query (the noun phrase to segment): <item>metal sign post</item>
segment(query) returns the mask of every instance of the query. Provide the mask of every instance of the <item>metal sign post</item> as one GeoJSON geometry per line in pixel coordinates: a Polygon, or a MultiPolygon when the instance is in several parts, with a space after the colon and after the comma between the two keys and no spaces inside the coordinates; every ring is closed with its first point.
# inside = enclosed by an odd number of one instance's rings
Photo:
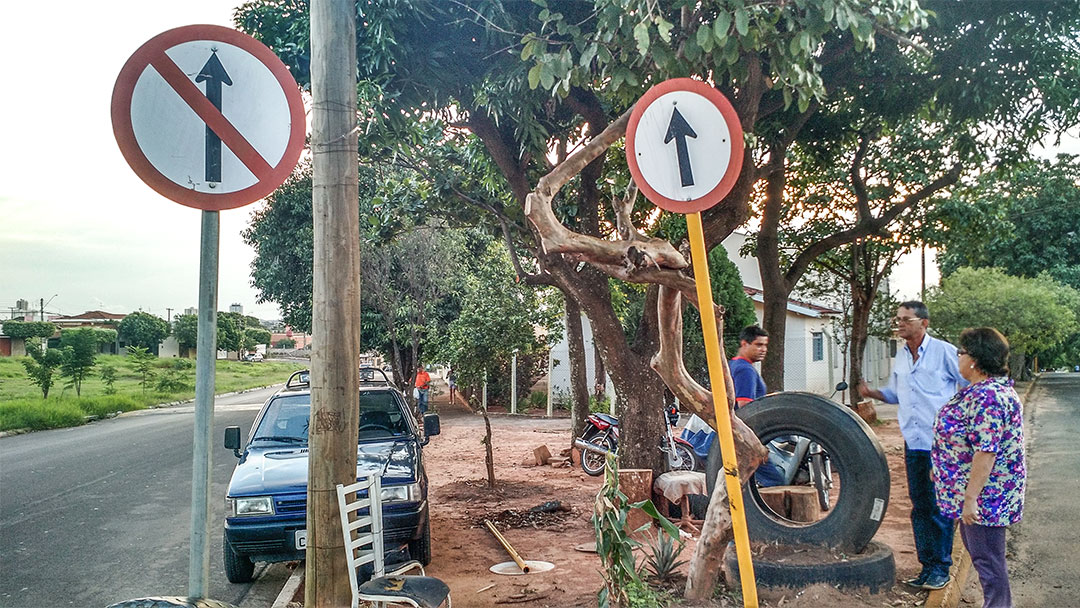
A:
{"type": "Polygon", "coordinates": [[[636,104],[627,127],[627,161],[636,184],[649,200],[666,210],[685,214],[686,218],[715,415],[738,560],[744,606],[757,608],[758,600],[734,445],[717,325],[713,313],[714,304],[700,212],[718,203],[731,190],[741,170],[743,151],[741,126],[733,107],[721,93],[707,83],[686,77],[665,81],[649,89],[636,104]]]}
{"type": "Polygon", "coordinates": [[[282,62],[268,48],[245,34],[221,26],[193,25],[166,31],[142,45],[125,63],[114,86],[111,109],[114,134],[123,155],[136,174],[159,194],[179,203],[202,210],[197,338],[196,393],[193,450],[189,598],[206,598],[209,577],[211,438],[214,411],[219,237],[219,211],[243,206],[268,195],[288,177],[298,161],[305,134],[303,103],[297,85],[282,62]]]}

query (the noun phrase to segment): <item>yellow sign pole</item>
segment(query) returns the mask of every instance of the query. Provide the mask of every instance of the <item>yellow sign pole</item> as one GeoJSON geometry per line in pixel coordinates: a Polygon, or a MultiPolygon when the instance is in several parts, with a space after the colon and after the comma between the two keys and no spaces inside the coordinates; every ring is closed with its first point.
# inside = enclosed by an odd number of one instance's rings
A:
{"type": "Polygon", "coordinates": [[[701,320],[718,434],[721,448],[724,474],[733,526],[743,597],[744,607],[758,608],[757,593],[737,465],[730,417],[727,405],[727,397],[717,328],[714,314],[712,314],[713,300],[700,211],[686,214],[686,216],[701,320]]]}

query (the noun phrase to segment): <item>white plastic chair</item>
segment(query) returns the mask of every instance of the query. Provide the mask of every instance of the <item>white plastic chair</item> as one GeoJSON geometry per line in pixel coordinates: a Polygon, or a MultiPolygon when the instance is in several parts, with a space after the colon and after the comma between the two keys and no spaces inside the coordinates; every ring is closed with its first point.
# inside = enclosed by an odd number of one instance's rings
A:
{"type": "Polygon", "coordinates": [[[395,565],[391,572],[386,571],[383,535],[381,493],[381,478],[375,475],[346,486],[340,484],[336,486],[340,517],[348,567],[352,573],[350,580],[352,592],[352,608],[358,608],[360,599],[380,607],[390,604],[404,604],[418,608],[435,608],[445,603],[447,608],[451,608],[449,587],[439,579],[425,576],[422,564],[415,560],[395,565]],[[369,562],[373,570],[371,579],[361,585],[358,579],[358,570],[369,562]],[[402,575],[414,569],[419,569],[421,575],[402,575]],[[367,497],[360,498],[360,491],[366,491],[367,497]],[[354,498],[351,502],[346,499],[350,495],[354,498]],[[359,513],[366,508],[367,514],[359,513]]]}

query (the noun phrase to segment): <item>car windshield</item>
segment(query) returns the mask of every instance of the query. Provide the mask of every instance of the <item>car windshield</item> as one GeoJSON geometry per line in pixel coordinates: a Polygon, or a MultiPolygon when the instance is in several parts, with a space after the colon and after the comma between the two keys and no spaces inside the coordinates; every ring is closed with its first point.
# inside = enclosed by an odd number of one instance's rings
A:
{"type": "MultiPolygon", "coordinates": [[[[271,443],[297,445],[307,445],[310,410],[310,394],[277,396],[268,406],[252,438],[252,443],[271,443]]],[[[359,441],[397,437],[409,434],[409,426],[403,410],[398,404],[391,391],[364,391],[359,398],[359,441]]]]}

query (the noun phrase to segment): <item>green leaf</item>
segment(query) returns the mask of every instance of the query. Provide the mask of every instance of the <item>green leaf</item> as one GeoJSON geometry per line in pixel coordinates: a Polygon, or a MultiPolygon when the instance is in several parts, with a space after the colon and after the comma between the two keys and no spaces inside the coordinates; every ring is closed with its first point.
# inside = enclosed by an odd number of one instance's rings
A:
{"type": "Polygon", "coordinates": [[[540,81],[541,73],[541,65],[537,64],[530,69],[528,73],[528,81],[530,89],[536,89],[540,81]]]}
{"type": "Polygon", "coordinates": [[[748,32],[749,16],[745,8],[738,8],[735,13],[735,26],[736,30],[740,35],[745,36],[748,32]]]}
{"type": "Polygon", "coordinates": [[[711,52],[714,42],[712,35],[711,29],[707,27],[702,27],[697,30],[696,37],[699,46],[706,52],[711,52]]]}
{"type": "Polygon", "coordinates": [[[591,64],[597,53],[597,46],[594,42],[586,47],[579,60],[579,65],[582,67],[588,68],[591,64]]]}
{"type": "Polygon", "coordinates": [[[661,16],[657,16],[655,20],[660,38],[666,43],[670,42],[671,38],[670,33],[674,26],[672,23],[667,21],[661,16]]]}
{"type": "Polygon", "coordinates": [[[645,55],[648,50],[650,42],[649,27],[647,22],[640,22],[634,27],[633,34],[635,40],[640,54],[645,55]]]}
{"type": "Polygon", "coordinates": [[[713,24],[713,33],[717,42],[723,42],[727,38],[731,23],[731,14],[725,11],[721,11],[717,16],[713,24]]]}

